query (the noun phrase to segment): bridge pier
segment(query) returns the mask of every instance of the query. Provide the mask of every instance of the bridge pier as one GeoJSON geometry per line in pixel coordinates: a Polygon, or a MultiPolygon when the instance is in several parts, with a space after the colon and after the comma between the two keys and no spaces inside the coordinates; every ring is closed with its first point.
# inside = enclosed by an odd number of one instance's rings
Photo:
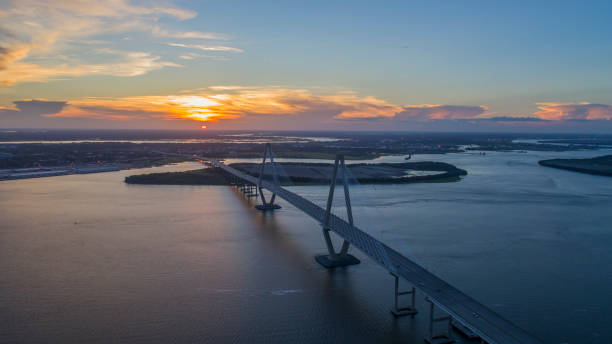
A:
{"type": "Polygon", "coordinates": [[[394,306],[391,310],[391,312],[395,317],[399,317],[408,315],[413,316],[419,312],[416,309],[415,303],[416,293],[416,289],[413,285],[409,291],[399,291],[399,277],[391,272],[391,274],[394,278],[394,306]],[[406,295],[410,295],[411,298],[411,302],[409,306],[401,307],[399,305],[399,301],[400,297],[406,295]]]}
{"type": "Polygon", "coordinates": [[[338,267],[342,267],[352,265],[359,264],[361,261],[352,255],[347,253],[350,244],[345,240],[344,241],[340,252],[336,252],[333,246],[329,233],[329,229],[323,229],[323,233],[326,244],[328,251],[329,255],[319,255],[315,256],[315,260],[321,265],[329,269],[338,267]]]}
{"type": "Polygon", "coordinates": [[[447,344],[454,343],[455,341],[452,334],[452,316],[435,317],[435,306],[433,302],[428,298],[425,300],[430,303],[429,324],[429,328],[427,337],[425,338],[425,342],[432,344],[447,344]],[[445,332],[439,334],[435,334],[435,323],[446,322],[447,327],[445,332]]]}
{"type": "Polygon", "coordinates": [[[249,198],[258,196],[257,195],[257,193],[256,193],[253,185],[252,184],[248,184],[245,191],[245,196],[249,198]]]}
{"type": "Polygon", "coordinates": [[[271,203],[263,203],[263,201],[261,202],[264,204],[255,205],[255,207],[257,210],[264,211],[268,211],[281,209],[281,206],[271,203]]]}
{"type": "Polygon", "coordinates": [[[253,197],[257,197],[259,196],[257,192],[256,191],[256,187],[255,185],[245,181],[235,178],[230,181],[230,185],[236,186],[237,189],[242,192],[245,196],[249,198],[253,197]]]}
{"type": "Polygon", "coordinates": [[[329,269],[334,268],[358,264],[361,262],[355,257],[347,252],[351,244],[346,240],[344,239],[340,252],[335,251],[329,232],[330,232],[329,224],[331,216],[331,211],[339,166],[342,170],[342,180],[347,211],[350,226],[353,227],[353,218],[347,179],[346,174],[346,168],[344,158],[342,155],[338,155],[335,160],[334,167],[323,224],[323,234],[329,255],[319,255],[315,257],[315,260],[324,267],[329,269]]]}

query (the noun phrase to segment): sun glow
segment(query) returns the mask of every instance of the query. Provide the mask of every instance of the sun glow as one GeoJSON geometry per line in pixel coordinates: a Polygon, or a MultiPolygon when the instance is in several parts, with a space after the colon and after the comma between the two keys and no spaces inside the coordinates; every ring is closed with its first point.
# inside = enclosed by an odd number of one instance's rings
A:
{"type": "Polygon", "coordinates": [[[310,110],[316,112],[327,111],[332,118],[362,118],[393,117],[395,113],[401,112],[404,108],[373,97],[360,97],[353,93],[342,93],[331,95],[317,95],[307,90],[275,87],[244,87],[242,88],[217,90],[213,88],[196,90],[191,93],[168,95],[144,96],[117,98],[87,98],[72,100],[61,112],[48,116],[59,117],[89,117],[127,120],[152,118],[170,120],[188,120],[207,123],[240,118],[256,115],[276,116],[294,115],[306,113],[310,110]]]}
{"type": "Polygon", "coordinates": [[[220,115],[212,113],[203,114],[201,113],[196,113],[192,114],[187,114],[182,117],[186,118],[199,121],[209,121],[216,118],[221,117],[220,115]]]}
{"type": "Polygon", "coordinates": [[[220,102],[226,99],[222,96],[216,95],[205,96],[195,95],[172,97],[167,100],[172,107],[172,112],[179,118],[205,122],[212,121],[229,117],[224,114],[224,104],[220,102]]]}
{"type": "Polygon", "coordinates": [[[197,108],[206,108],[212,106],[218,106],[222,104],[208,97],[198,96],[183,96],[169,100],[174,103],[180,106],[186,107],[197,108]]]}

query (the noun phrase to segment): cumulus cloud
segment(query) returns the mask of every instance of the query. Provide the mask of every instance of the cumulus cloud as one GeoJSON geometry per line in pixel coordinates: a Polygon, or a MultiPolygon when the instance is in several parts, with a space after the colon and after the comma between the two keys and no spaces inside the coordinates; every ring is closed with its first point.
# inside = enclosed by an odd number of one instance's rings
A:
{"type": "Polygon", "coordinates": [[[608,120],[612,119],[612,106],[604,104],[594,104],[586,102],[580,103],[538,103],[538,111],[533,114],[539,118],[547,120],[608,120]]]}
{"type": "MultiPolygon", "coordinates": [[[[226,39],[224,35],[193,31],[183,32],[166,30],[158,24],[160,18],[167,17],[179,20],[185,20],[197,16],[195,12],[168,5],[167,1],[157,0],[148,2],[144,5],[136,5],[127,0],[113,0],[93,2],[84,0],[61,0],[57,1],[35,0],[15,0],[7,3],[0,11],[0,86],[6,86],[24,82],[42,82],[59,78],[101,74],[119,76],[134,76],[165,67],[174,67],[178,65],[147,52],[126,51],[116,54],[115,59],[104,62],[91,63],[87,59],[96,48],[90,45],[108,44],[112,42],[98,39],[100,35],[117,35],[132,32],[147,32],[159,37],[206,39],[226,39]],[[62,56],[78,48],[78,54],[72,54],[70,64],[62,60],[62,56]]],[[[230,49],[217,51],[232,51],[230,46],[230,49]]]]}

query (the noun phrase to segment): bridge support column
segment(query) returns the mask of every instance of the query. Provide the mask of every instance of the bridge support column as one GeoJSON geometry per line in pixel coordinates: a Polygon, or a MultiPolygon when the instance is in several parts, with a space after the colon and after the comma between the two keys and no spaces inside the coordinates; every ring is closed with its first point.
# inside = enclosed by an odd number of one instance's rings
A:
{"type": "Polygon", "coordinates": [[[257,190],[256,186],[254,185],[249,185],[249,192],[248,196],[249,198],[253,197],[257,198],[259,196],[257,190]]]}
{"type": "Polygon", "coordinates": [[[447,344],[454,343],[455,341],[452,335],[452,316],[435,317],[435,306],[433,302],[426,297],[426,301],[430,303],[429,326],[428,334],[425,340],[427,343],[434,344],[447,344]],[[435,334],[435,324],[441,322],[446,322],[447,327],[445,332],[440,334],[435,334]]]}
{"type": "Polygon", "coordinates": [[[281,207],[278,205],[274,204],[275,199],[276,195],[273,191],[270,201],[266,202],[265,196],[263,192],[262,182],[264,175],[265,171],[266,159],[269,152],[270,158],[270,162],[272,166],[273,172],[273,179],[275,187],[279,187],[279,182],[273,155],[270,143],[267,143],[265,149],[264,155],[261,166],[260,171],[257,187],[259,195],[261,198],[262,204],[254,206],[256,209],[264,211],[280,209],[281,207]]]}
{"type": "Polygon", "coordinates": [[[394,274],[391,275],[394,276],[395,283],[394,284],[394,306],[391,310],[391,313],[396,317],[404,316],[409,315],[413,316],[419,312],[416,309],[415,304],[416,290],[413,285],[409,291],[399,291],[399,277],[394,274]],[[404,296],[405,295],[410,295],[411,299],[410,305],[405,307],[399,307],[399,300],[400,296],[404,296]]]}
{"type": "Polygon", "coordinates": [[[339,167],[342,169],[342,180],[344,188],[344,193],[349,223],[353,227],[353,219],[346,173],[346,168],[344,158],[342,155],[338,155],[335,160],[329,194],[324,218],[323,229],[322,231],[328,251],[329,255],[319,255],[314,258],[320,264],[328,269],[357,264],[361,263],[358,259],[347,253],[351,243],[344,239],[340,252],[336,252],[334,248],[333,243],[329,234],[330,230],[331,208],[332,208],[333,198],[339,167]]]}

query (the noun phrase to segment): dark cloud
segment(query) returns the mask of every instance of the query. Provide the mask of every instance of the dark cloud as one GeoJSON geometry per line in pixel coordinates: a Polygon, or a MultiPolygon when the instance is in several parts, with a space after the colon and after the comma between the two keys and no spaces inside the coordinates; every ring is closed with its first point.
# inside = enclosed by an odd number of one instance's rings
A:
{"type": "Polygon", "coordinates": [[[37,115],[50,114],[54,114],[60,112],[67,105],[67,101],[53,101],[31,100],[26,100],[22,101],[13,101],[19,112],[37,115]]]}
{"type": "Polygon", "coordinates": [[[24,100],[22,101],[14,101],[15,109],[0,109],[0,125],[4,127],[42,127],[49,120],[42,115],[51,115],[61,112],[67,105],[67,101],[55,101],[33,100],[24,100]]]}

